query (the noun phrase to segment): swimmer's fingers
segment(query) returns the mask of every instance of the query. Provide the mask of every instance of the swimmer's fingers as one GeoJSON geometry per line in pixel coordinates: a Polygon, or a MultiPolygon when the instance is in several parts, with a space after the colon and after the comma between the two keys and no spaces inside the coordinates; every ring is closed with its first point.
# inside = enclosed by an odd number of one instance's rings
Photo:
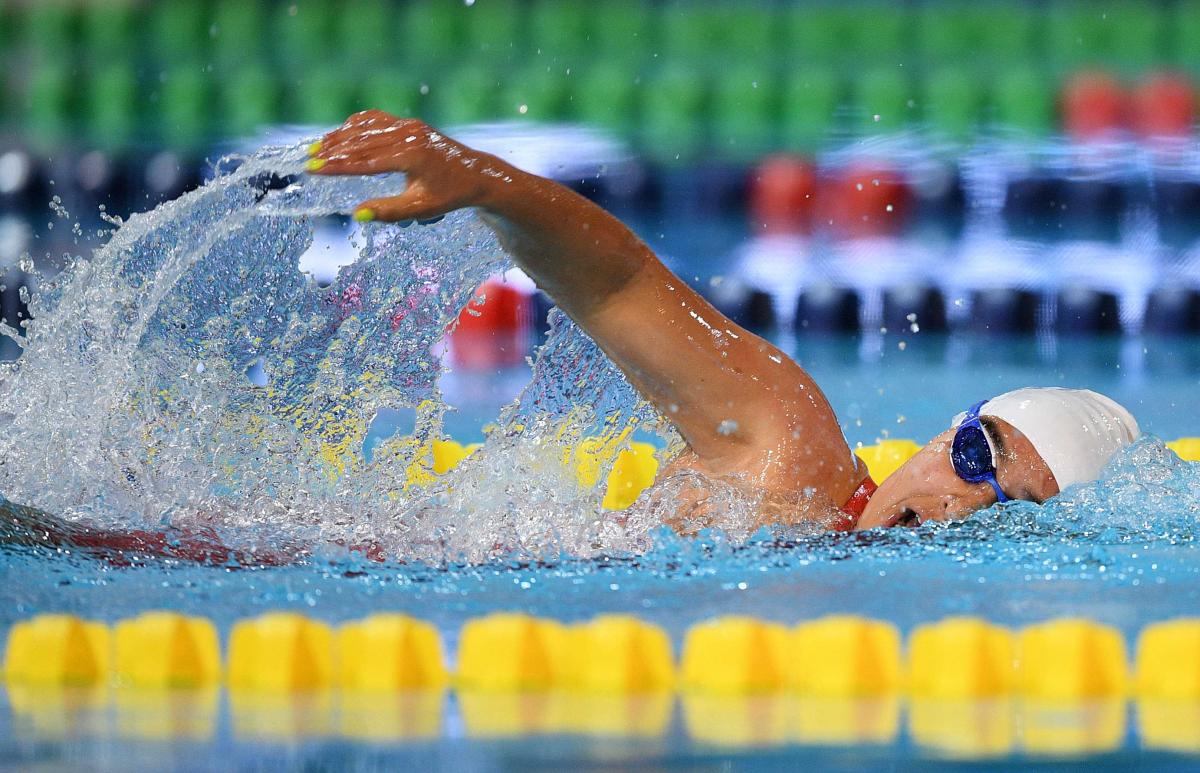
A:
{"type": "Polygon", "coordinates": [[[381,145],[374,147],[357,147],[353,152],[341,153],[327,153],[323,151],[309,160],[306,169],[311,173],[331,175],[366,175],[393,172],[411,172],[412,160],[408,154],[389,145],[381,145]]]}
{"type": "Polygon", "coordinates": [[[310,148],[314,156],[318,151],[333,152],[342,144],[366,137],[391,134],[401,126],[410,123],[420,123],[410,119],[403,119],[379,110],[366,110],[352,115],[339,127],[329,132],[310,148]]]}
{"type": "Polygon", "coordinates": [[[407,139],[416,136],[408,132],[397,134],[375,132],[345,136],[335,141],[321,141],[310,148],[310,167],[313,161],[320,161],[322,166],[335,162],[372,163],[378,165],[394,163],[426,145],[407,139]]]}
{"type": "Polygon", "coordinates": [[[328,174],[368,174],[384,172],[409,171],[419,162],[435,137],[445,144],[450,144],[430,127],[417,119],[401,119],[379,111],[369,111],[351,117],[344,125],[310,147],[309,171],[328,174]]]}
{"type": "Polygon", "coordinates": [[[404,193],[397,196],[373,199],[362,202],[355,210],[353,214],[354,219],[361,221],[383,221],[390,222],[412,220],[425,220],[439,217],[463,205],[443,195],[433,195],[418,181],[412,181],[404,193]]]}

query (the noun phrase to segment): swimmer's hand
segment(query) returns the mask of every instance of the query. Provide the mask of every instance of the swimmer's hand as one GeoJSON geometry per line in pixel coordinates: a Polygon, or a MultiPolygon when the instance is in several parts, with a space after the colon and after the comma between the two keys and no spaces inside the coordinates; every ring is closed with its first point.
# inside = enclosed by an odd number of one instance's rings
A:
{"type": "Polygon", "coordinates": [[[508,169],[491,156],[473,150],[449,138],[417,119],[400,118],[378,110],[367,110],[351,116],[342,126],[326,135],[310,147],[307,168],[310,173],[360,175],[399,172],[407,174],[407,188],[401,195],[364,201],[354,210],[354,219],[362,221],[399,221],[432,219],[461,208],[483,206],[486,202],[490,182],[504,180],[508,175],[508,169]]]}

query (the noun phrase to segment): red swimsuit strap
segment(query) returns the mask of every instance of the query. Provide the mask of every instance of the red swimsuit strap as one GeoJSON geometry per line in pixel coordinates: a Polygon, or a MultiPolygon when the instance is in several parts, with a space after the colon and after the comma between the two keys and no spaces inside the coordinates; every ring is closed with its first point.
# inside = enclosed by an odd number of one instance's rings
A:
{"type": "Polygon", "coordinates": [[[847,502],[840,509],[847,517],[837,524],[836,529],[849,531],[853,529],[862,515],[872,496],[878,488],[872,478],[868,475],[863,480],[847,502]]]}

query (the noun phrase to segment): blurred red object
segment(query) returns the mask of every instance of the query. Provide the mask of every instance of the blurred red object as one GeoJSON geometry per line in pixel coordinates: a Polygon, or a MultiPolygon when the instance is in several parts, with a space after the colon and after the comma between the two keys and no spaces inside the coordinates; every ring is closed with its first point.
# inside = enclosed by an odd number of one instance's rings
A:
{"type": "Polygon", "coordinates": [[[1098,139],[1116,132],[1123,128],[1127,102],[1127,94],[1119,82],[1107,74],[1098,72],[1082,72],[1071,77],[1064,86],[1061,98],[1061,116],[1064,130],[1071,138],[1082,141],[1098,139]]]}
{"type": "Polygon", "coordinates": [[[844,237],[862,237],[895,234],[902,228],[910,208],[913,193],[902,175],[883,165],[857,164],[834,172],[830,177],[822,179],[819,196],[819,225],[832,229],[835,234],[844,237]]]}
{"type": "Polygon", "coordinates": [[[1186,136],[1191,133],[1196,117],[1196,95],[1192,84],[1185,76],[1169,73],[1163,73],[1152,76],[1138,85],[1131,98],[1131,121],[1134,129],[1143,137],[1171,137],[1186,136]]]}
{"type": "Polygon", "coordinates": [[[809,233],[812,229],[812,219],[817,187],[816,173],[811,162],[805,158],[789,155],[773,155],[763,159],[755,170],[751,180],[750,197],[750,210],[755,231],[774,234],[785,233],[809,233]]]}
{"type": "Polygon", "coordinates": [[[449,336],[451,358],[455,366],[471,369],[485,369],[521,363],[528,352],[530,343],[531,301],[527,294],[507,283],[497,280],[490,280],[479,287],[461,312],[449,336]]]}

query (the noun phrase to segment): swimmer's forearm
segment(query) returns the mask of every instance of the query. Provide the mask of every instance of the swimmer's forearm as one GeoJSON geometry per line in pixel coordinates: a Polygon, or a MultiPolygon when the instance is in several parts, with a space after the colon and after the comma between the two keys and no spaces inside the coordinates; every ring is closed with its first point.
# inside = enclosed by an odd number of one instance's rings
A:
{"type": "Polygon", "coordinates": [[[492,226],[513,258],[568,315],[586,327],[590,318],[609,300],[636,279],[656,275],[665,278],[669,273],[647,245],[622,223],[597,205],[558,183],[520,171],[497,160],[491,163],[503,165],[506,174],[486,187],[478,206],[486,222],[492,226]]]}

